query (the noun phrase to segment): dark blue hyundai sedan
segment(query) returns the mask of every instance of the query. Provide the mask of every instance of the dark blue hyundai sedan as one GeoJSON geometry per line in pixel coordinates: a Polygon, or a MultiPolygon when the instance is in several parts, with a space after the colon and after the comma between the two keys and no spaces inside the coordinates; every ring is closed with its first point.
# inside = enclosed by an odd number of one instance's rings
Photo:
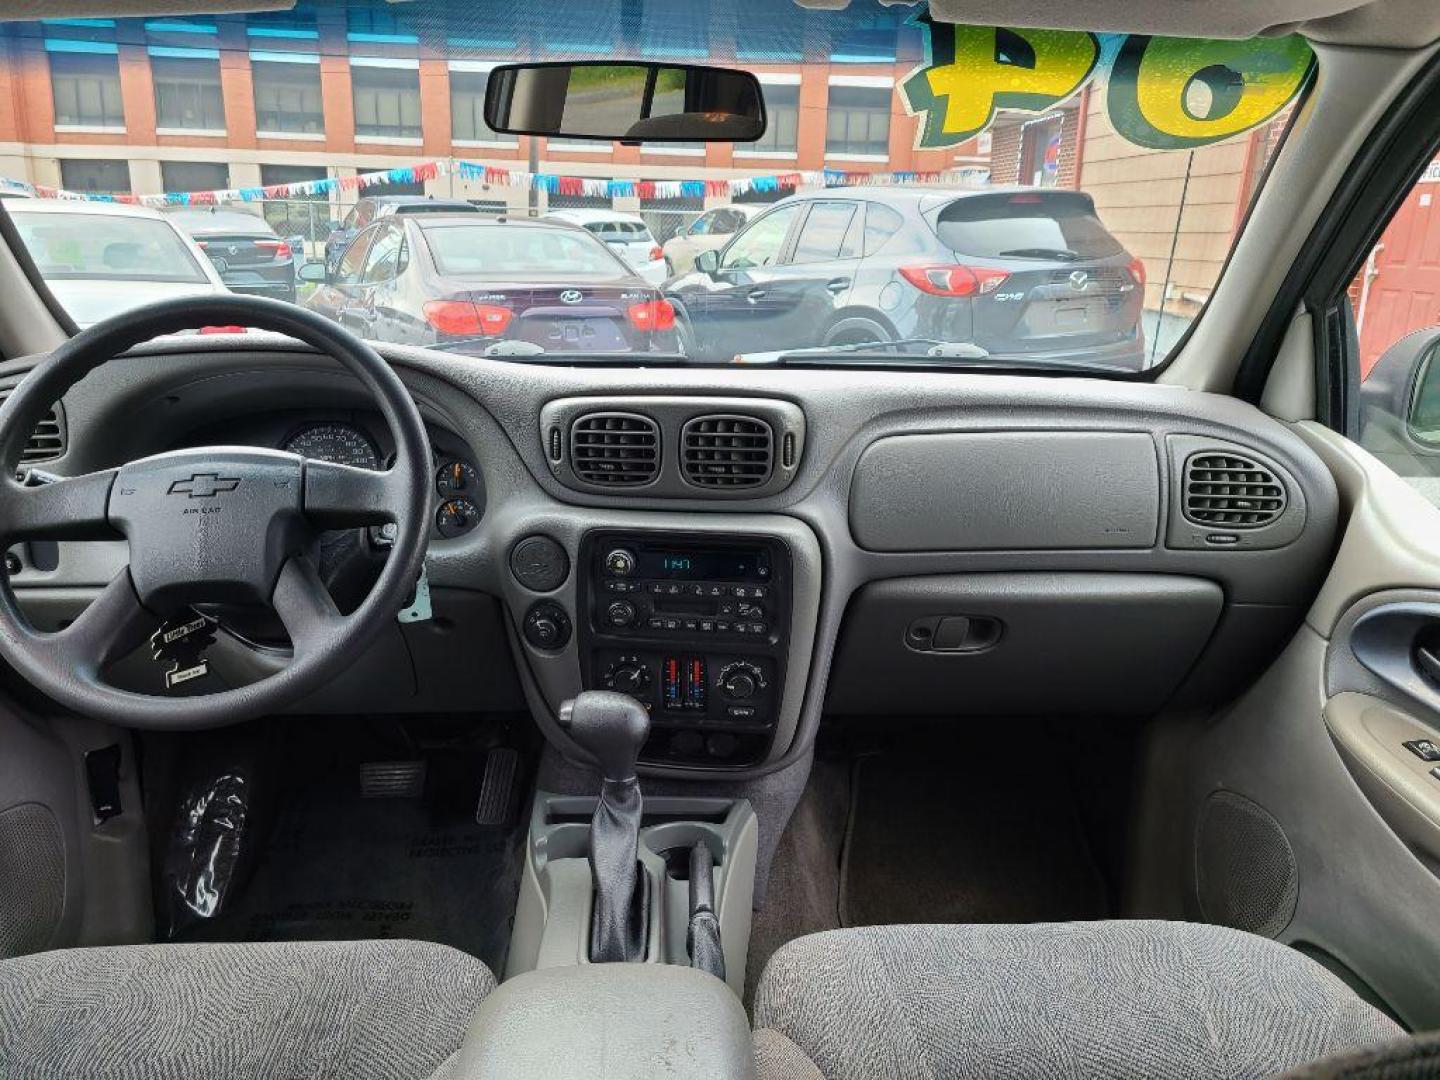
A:
{"type": "Polygon", "coordinates": [[[790,350],[822,351],[884,342],[887,357],[955,343],[977,346],[994,361],[1139,371],[1146,361],[1141,316],[1145,269],[1101,223],[1090,196],[1077,191],[1028,188],[951,191],[889,187],[854,187],[790,196],[754,220],[720,251],[701,253],[693,271],[668,282],[666,294],[677,310],[685,351],[707,360],[770,360],[790,350]]]}

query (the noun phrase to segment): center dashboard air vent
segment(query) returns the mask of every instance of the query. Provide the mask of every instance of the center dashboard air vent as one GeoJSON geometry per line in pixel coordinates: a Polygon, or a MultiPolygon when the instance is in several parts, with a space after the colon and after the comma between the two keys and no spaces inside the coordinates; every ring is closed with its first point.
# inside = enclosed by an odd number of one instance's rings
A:
{"type": "Polygon", "coordinates": [[[1285,487],[1272,470],[1249,458],[1234,453],[1196,453],[1185,462],[1183,515],[1194,524],[1229,529],[1260,529],[1275,523],[1285,511],[1287,502],[1285,487]]]}
{"type": "Polygon", "coordinates": [[[685,423],[681,432],[680,449],[681,468],[686,481],[698,487],[721,489],[749,488],[763,485],[769,478],[773,466],[774,441],[770,425],[754,417],[739,415],[709,415],[694,418],[685,423]]]}
{"type": "Polygon", "coordinates": [[[633,487],[648,484],[658,476],[660,460],[660,439],[658,425],[648,417],[634,413],[598,412],[580,416],[572,424],[570,441],[572,466],[577,477],[587,483],[604,486],[633,487]]]}

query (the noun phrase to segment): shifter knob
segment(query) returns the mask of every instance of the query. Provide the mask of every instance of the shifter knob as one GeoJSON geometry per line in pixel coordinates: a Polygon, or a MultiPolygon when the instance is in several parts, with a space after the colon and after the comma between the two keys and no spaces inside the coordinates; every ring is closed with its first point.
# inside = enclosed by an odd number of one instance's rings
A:
{"type": "Polygon", "coordinates": [[[605,780],[619,782],[631,781],[635,776],[635,765],[650,730],[649,714],[638,701],[625,694],[608,691],[586,691],[560,705],[559,722],[577,743],[594,757],[605,780]]]}

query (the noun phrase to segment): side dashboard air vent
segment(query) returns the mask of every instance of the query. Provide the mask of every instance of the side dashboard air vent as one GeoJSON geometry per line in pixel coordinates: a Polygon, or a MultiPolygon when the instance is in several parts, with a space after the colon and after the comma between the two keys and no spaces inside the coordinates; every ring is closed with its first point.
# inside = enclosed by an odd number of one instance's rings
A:
{"type": "Polygon", "coordinates": [[[712,415],[693,418],[684,424],[681,435],[680,456],[683,475],[687,483],[704,488],[729,489],[756,487],[765,484],[771,476],[775,443],[770,425],[756,418],[742,415],[712,415]]]}
{"type": "Polygon", "coordinates": [[[1285,488],[1273,471],[1251,459],[1230,453],[1209,452],[1194,454],[1185,464],[1183,515],[1193,523],[1205,526],[1221,526],[1233,529],[1257,529],[1273,524],[1284,513],[1287,503],[1285,488]]]}
{"type": "Polygon", "coordinates": [[[571,465],[576,476],[586,483],[605,486],[640,486],[651,482],[658,476],[660,460],[660,441],[658,425],[648,417],[631,413],[606,412],[586,414],[576,419],[571,428],[571,465]]]}
{"type": "MultiPolygon", "coordinates": [[[[62,408],[58,401],[38,423],[28,439],[19,461],[22,466],[53,460],[64,455],[66,448],[66,430],[62,408]]],[[[8,396],[13,386],[0,389],[0,403],[8,396]]]]}

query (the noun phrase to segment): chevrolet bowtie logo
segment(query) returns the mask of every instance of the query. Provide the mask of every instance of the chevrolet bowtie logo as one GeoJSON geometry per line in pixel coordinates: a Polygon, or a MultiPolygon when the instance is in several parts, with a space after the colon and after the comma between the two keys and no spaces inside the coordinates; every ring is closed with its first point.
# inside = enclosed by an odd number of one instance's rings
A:
{"type": "Polygon", "coordinates": [[[182,494],[192,498],[214,498],[218,493],[234,491],[238,486],[241,479],[222,477],[216,473],[196,473],[186,480],[176,480],[168,489],[168,494],[182,494]]]}

